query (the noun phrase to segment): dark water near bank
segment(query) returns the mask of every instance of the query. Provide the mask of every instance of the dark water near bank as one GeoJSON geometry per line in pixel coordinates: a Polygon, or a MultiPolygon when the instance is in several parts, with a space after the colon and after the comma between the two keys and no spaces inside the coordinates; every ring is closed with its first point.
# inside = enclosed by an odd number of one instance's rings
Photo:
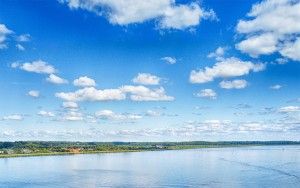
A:
{"type": "Polygon", "coordinates": [[[15,187],[70,187],[74,188],[103,187],[198,187],[273,187],[286,187],[291,188],[296,187],[300,188],[300,146],[262,146],[260,147],[224,148],[187,150],[128,153],[96,154],[57,156],[29,157],[0,159],[0,187],[6,188],[15,187]]]}

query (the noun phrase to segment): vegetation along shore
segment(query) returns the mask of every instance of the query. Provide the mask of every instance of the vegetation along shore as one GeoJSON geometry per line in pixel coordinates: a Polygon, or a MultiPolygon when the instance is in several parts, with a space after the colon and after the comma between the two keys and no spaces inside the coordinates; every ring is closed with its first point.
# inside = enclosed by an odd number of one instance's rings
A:
{"type": "Polygon", "coordinates": [[[35,156],[56,155],[76,154],[97,153],[129,152],[146,151],[173,150],[190,149],[207,148],[230,147],[252,146],[283,145],[300,145],[300,142],[292,141],[236,141],[214,142],[199,141],[183,142],[71,142],[49,141],[17,141],[15,142],[0,142],[0,158],[15,157],[35,156]]]}

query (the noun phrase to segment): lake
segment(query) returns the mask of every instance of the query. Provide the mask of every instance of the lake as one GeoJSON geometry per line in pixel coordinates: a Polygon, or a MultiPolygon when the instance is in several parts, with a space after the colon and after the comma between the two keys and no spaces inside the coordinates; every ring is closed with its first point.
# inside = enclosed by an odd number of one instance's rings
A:
{"type": "Polygon", "coordinates": [[[121,153],[93,154],[81,154],[75,155],[53,156],[10,158],[0,159],[0,187],[6,188],[17,187],[62,187],[66,188],[113,187],[152,187],[156,188],[175,187],[264,187],[286,187],[291,188],[300,186],[300,146],[256,146],[254,147],[224,148],[198,149],[188,150],[121,153]]]}

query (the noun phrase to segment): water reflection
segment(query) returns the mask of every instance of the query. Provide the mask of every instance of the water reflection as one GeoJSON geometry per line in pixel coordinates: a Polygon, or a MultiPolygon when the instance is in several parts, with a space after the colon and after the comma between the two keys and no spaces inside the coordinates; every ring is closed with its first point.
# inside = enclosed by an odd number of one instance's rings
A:
{"type": "Polygon", "coordinates": [[[300,183],[300,146],[269,146],[264,147],[224,148],[219,148],[192,150],[151,152],[129,153],[98,154],[84,155],[56,156],[31,157],[19,158],[0,159],[0,187],[70,187],[74,188],[79,187],[263,187],[297,187],[300,183]]]}

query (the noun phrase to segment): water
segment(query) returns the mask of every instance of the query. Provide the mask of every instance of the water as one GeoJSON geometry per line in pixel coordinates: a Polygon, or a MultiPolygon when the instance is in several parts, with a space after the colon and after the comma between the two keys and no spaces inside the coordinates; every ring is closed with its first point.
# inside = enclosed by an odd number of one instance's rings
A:
{"type": "Polygon", "coordinates": [[[265,146],[261,147],[220,148],[188,150],[129,153],[96,154],[32,157],[0,159],[0,187],[6,188],[15,187],[63,187],[67,188],[112,187],[153,187],[157,188],[164,187],[249,187],[286,187],[291,188],[296,187],[300,187],[300,146],[265,146]]]}

